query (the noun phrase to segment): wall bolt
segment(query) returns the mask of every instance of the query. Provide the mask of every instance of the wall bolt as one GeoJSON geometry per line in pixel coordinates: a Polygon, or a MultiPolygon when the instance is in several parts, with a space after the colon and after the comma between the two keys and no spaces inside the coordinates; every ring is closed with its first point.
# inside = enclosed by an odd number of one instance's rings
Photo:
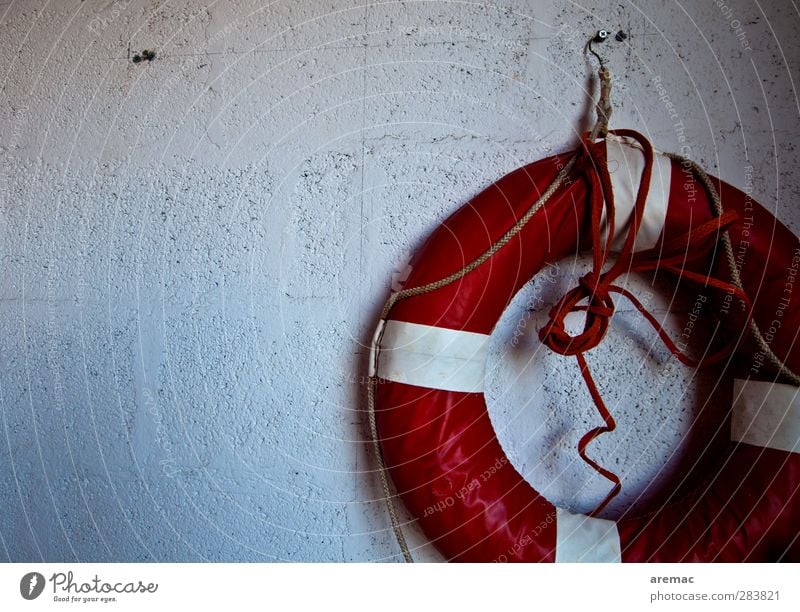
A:
{"type": "Polygon", "coordinates": [[[610,33],[606,30],[599,30],[593,40],[593,42],[599,43],[604,41],[608,38],[609,34],[610,33]]]}

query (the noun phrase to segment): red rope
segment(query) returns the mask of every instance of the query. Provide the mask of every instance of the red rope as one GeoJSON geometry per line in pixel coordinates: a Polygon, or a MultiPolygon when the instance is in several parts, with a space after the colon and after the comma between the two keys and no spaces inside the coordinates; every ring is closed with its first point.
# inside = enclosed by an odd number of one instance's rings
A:
{"type": "Polygon", "coordinates": [[[615,420],[606,406],[590,372],[584,353],[598,345],[605,336],[615,309],[611,293],[617,293],[628,299],[653,327],[670,352],[683,363],[692,367],[701,367],[718,363],[732,353],[735,345],[731,344],[700,360],[696,360],[680,350],[653,315],[625,288],[612,284],[625,273],[665,270],[691,282],[728,292],[745,303],[748,325],[751,314],[750,301],[745,293],[733,284],[686,269],[686,265],[706,255],[722,234],[737,218],[736,213],[729,211],[693,229],[681,236],[661,243],[648,250],[634,252],[635,240],[642,222],[652,173],[653,147],[644,136],[632,130],[612,130],[612,134],[631,138],[641,146],[645,162],[629,228],[623,247],[610,267],[602,272],[611,253],[611,245],[614,234],[614,199],[606,159],[597,155],[597,149],[584,137],[582,145],[590,191],[590,207],[593,254],[593,269],[581,278],[577,286],[564,295],[549,313],[550,320],[539,332],[540,340],[556,353],[576,356],[584,380],[604,424],[585,433],[578,443],[578,452],[582,459],[615,486],[590,515],[594,516],[602,511],[621,489],[619,477],[590,458],[586,452],[588,445],[599,436],[616,428],[615,420]],[[565,330],[565,317],[576,310],[585,312],[584,330],[574,337],[565,330]],[[606,213],[608,236],[604,247],[601,233],[603,206],[606,213]]]}

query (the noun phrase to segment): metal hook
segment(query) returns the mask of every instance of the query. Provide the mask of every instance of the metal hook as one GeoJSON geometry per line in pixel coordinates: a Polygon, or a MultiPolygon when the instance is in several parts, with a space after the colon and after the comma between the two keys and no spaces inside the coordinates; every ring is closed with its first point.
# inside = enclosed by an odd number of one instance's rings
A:
{"type": "Polygon", "coordinates": [[[605,62],[603,58],[597,53],[596,53],[592,47],[592,43],[600,43],[604,42],[608,38],[610,34],[607,30],[599,30],[587,43],[585,50],[585,52],[592,53],[598,61],[601,67],[605,67],[605,62]]]}
{"type": "Polygon", "coordinates": [[[610,73],[606,67],[605,61],[592,47],[592,43],[601,43],[608,39],[610,33],[606,30],[599,30],[587,43],[584,52],[593,54],[599,63],[598,76],[600,83],[600,95],[596,105],[596,112],[597,118],[594,126],[590,134],[589,140],[593,142],[598,136],[605,137],[608,131],[608,125],[613,109],[611,102],[611,78],[610,73]]]}

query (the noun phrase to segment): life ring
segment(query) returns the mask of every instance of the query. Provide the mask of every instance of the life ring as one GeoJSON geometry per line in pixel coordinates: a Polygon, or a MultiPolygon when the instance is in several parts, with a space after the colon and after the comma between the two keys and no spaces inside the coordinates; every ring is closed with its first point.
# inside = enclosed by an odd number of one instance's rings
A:
{"type": "MultiPolygon", "coordinates": [[[[453,561],[618,562],[800,561],[800,402],[796,372],[800,371],[800,351],[794,347],[800,324],[800,242],[784,225],[742,191],[706,174],[687,161],[654,152],[649,142],[636,132],[618,130],[601,139],[584,140],[579,154],[558,155],[518,168],[487,188],[440,225],[416,254],[399,299],[391,299],[376,329],[370,361],[375,426],[385,467],[405,505],[441,554],[453,561]],[[492,428],[483,393],[488,337],[511,299],[545,264],[590,247],[594,248],[596,269],[554,308],[552,323],[540,333],[547,346],[578,357],[600,341],[614,309],[613,292],[629,294],[612,283],[625,270],[664,268],[691,282],[700,282],[714,294],[728,342],[712,358],[730,364],[727,370],[735,378],[730,422],[731,442],[718,472],[693,494],[642,516],[626,516],[616,521],[577,514],[556,507],[530,486],[509,462],[492,428]],[[562,326],[563,313],[577,309],[586,310],[585,333],[570,338],[562,326]],[[604,276],[612,248],[621,252],[604,276]],[[760,343],[753,340],[756,327],[764,332],[760,343]]],[[[614,426],[605,414],[606,425],[584,436],[582,455],[591,439],[614,426]]],[[[593,466],[614,482],[616,477],[597,464],[593,466]]],[[[600,393],[588,377],[593,396],[600,393]]]]}

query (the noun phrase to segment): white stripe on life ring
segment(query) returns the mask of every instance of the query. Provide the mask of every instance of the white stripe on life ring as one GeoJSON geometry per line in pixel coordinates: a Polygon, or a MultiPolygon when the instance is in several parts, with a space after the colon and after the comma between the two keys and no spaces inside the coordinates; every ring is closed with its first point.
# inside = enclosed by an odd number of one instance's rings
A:
{"type": "Polygon", "coordinates": [[[555,559],[556,563],[574,563],[578,562],[607,563],[621,563],[621,548],[618,528],[614,521],[596,518],[574,513],[556,507],[557,517],[556,550],[555,559]]]}
{"type": "Polygon", "coordinates": [[[749,380],[735,379],[734,384],[734,398],[731,422],[731,440],[761,447],[796,453],[800,453],[800,388],[790,385],[749,380]]]}
{"type": "MultiPolygon", "coordinates": [[[[605,140],[608,167],[615,204],[614,217],[615,234],[612,244],[613,251],[620,251],[628,234],[628,228],[631,221],[644,165],[644,155],[640,148],[631,144],[624,138],[609,135],[605,140]]],[[[655,153],[651,174],[650,188],[647,195],[643,218],[635,242],[634,251],[640,251],[648,249],[656,245],[662,233],[666,218],[669,198],[672,167],[671,160],[664,155],[655,153]]],[[[606,212],[604,208],[601,218],[604,243],[607,238],[606,212]]]]}
{"type": "Polygon", "coordinates": [[[489,335],[392,320],[380,323],[375,335],[370,362],[371,374],[392,381],[426,388],[470,393],[483,392],[489,335]]]}

